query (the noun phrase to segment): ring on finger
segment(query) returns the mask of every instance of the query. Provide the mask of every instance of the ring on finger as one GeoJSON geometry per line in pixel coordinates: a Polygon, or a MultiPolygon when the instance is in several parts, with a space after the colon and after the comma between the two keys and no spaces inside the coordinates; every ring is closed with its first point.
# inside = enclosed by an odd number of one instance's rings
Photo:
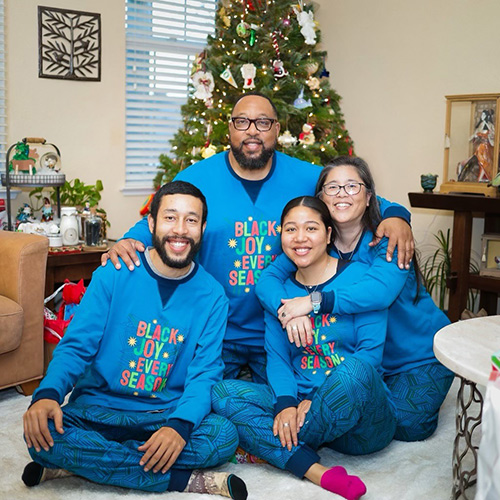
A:
{"type": "Polygon", "coordinates": [[[287,422],[286,421],[283,425],[283,427],[289,427],[289,423],[287,422]]]}
{"type": "Polygon", "coordinates": [[[284,312],[282,312],[281,316],[284,317],[286,317],[286,313],[284,312]]]}
{"type": "Polygon", "coordinates": [[[298,327],[297,329],[297,325],[293,325],[292,328],[293,331],[297,331],[298,327]]]}

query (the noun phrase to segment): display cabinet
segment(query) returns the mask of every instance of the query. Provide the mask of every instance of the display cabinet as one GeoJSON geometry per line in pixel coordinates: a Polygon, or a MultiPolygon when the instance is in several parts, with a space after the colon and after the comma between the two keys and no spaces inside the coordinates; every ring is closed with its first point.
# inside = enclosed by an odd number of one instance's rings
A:
{"type": "Polygon", "coordinates": [[[465,193],[480,194],[491,197],[497,196],[497,189],[490,184],[499,171],[499,131],[500,121],[499,112],[500,94],[472,94],[468,95],[452,95],[446,96],[445,138],[443,175],[440,193],[465,193]]]}

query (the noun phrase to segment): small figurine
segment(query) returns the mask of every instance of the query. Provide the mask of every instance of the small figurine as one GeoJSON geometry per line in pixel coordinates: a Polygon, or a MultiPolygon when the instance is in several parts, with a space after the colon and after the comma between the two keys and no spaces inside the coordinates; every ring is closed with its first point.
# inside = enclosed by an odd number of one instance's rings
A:
{"type": "Polygon", "coordinates": [[[475,127],[474,133],[470,139],[473,146],[473,154],[469,159],[458,164],[458,175],[457,180],[464,182],[491,182],[493,175],[493,162],[494,140],[495,129],[494,122],[494,109],[482,111],[480,118],[475,127]]]}
{"type": "Polygon", "coordinates": [[[37,172],[34,166],[36,161],[40,157],[36,149],[31,149],[26,142],[21,141],[16,144],[15,148],[15,152],[9,165],[9,171],[15,171],[15,175],[19,173],[19,171],[32,175],[37,172]]]}
{"type": "Polygon", "coordinates": [[[19,208],[16,218],[16,224],[18,227],[20,223],[26,222],[30,222],[34,220],[32,208],[26,203],[25,202],[23,206],[19,208]]]}
{"type": "Polygon", "coordinates": [[[299,135],[299,142],[304,145],[309,145],[314,144],[315,140],[315,135],[314,137],[313,129],[314,125],[310,123],[305,123],[302,128],[302,132],[299,135]]]}
{"type": "Polygon", "coordinates": [[[41,210],[42,210],[42,214],[41,219],[42,222],[48,222],[53,220],[53,210],[50,201],[48,197],[44,197],[44,205],[41,210]]]}
{"type": "Polygon", "coordinates": [[[495,256],[494,259],[498,269],[500,269],[500,256],[495,256]]]}
{"type": "Polygon", "coordinates": [[[281,78],[286,76],[290,73],[284,68],[283,62],[279,59],[277,59],[273,61],[273,65],[274,77],[277,78],[281,78]]]}

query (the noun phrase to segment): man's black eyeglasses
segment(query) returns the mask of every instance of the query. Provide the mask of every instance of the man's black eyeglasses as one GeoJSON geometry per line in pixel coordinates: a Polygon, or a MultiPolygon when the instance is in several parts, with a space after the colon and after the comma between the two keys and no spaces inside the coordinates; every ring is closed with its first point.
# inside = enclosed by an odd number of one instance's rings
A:
{"type": "Polygon", "coordinates": [[[277,120],[270,118],[263,118],[251,119],[243,117],[231,117],[230,121],[232,122],[236,130],[240,131],[244,131],[248,130],[251,124],[253,123],[258,131],[262,132],[266,132],[270,130],[272,126],[277,120]]]}

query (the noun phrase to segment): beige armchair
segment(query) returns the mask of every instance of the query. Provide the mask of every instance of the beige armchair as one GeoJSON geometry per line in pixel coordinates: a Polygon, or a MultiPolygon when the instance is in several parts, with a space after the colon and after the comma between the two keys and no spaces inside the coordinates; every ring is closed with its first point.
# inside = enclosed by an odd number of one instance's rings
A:
{"type": "Polygon", "coordinates": [[[43,306],[47,257],[48,251],[48,239],[42,236],[4,231],[0,231],[0,389],[12,386],[20,385],[24,395],[30,395],[34,391],[43,375],[44,365],[43,324],[43,306]]]}

